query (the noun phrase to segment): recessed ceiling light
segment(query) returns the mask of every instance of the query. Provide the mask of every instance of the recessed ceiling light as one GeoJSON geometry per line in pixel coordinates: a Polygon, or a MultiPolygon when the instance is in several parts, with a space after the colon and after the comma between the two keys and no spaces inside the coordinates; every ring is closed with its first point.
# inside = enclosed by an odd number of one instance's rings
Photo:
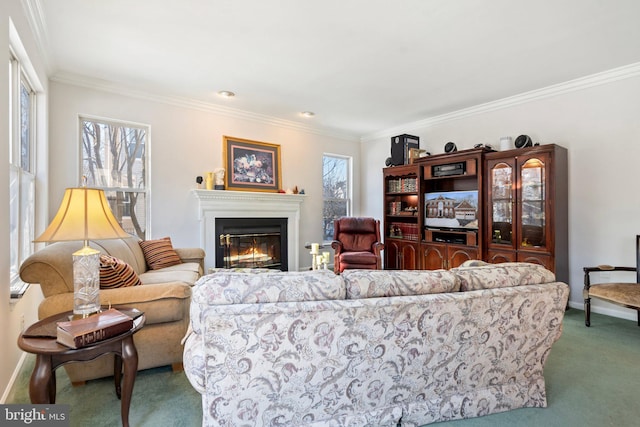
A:
{"type": "Polygon", "coordinates": [[[303,117],[310,118],[316,115],[314,114],[316,113],[309,111],[304,111],[300,113],[303,117]]]}
{"type": "Polygon", "coordinates": [[[227,98],[231,98],[235,96],[235,93],[231,91],[222,90],[222,91],[217,92],[219,96],[227,98]]]}

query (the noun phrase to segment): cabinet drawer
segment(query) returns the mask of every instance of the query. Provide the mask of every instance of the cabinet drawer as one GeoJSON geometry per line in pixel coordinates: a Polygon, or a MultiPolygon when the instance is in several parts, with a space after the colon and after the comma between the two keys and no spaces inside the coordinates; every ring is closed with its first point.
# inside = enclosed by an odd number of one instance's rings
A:
{"type": "Polygon", "coordinates": [[[487,262],[495,264],[499,263],[508,262],[516,262],[517,258],[515,251],[509,251],[493,250],[489,249],[487,252],[487,262]]]}

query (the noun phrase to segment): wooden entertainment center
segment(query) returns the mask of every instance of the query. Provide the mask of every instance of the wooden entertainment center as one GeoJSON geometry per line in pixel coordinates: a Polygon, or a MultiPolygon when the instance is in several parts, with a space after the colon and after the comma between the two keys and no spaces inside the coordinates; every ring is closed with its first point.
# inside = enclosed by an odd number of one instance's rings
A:
{"type": "Polygon", "coordinates": [[[554,144],[550,144],[503,151],[492,151],[485,148],[478,148],[420,158],[408,165],[392,166],[383,169],[385,258],[385,269],[447,269],[457,267],[466,260],[479,259],[493,263],[512,261],[532,262],[543,265],[556,273],[558,280],[568,281],[568,198],[567,149],[554,144]]]}

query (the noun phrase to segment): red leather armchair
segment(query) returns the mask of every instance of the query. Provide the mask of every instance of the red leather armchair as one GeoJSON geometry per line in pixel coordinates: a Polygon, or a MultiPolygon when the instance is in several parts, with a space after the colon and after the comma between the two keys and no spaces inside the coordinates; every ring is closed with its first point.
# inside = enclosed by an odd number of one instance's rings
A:
{"type": "Polygon", "coordinates": [[[347,269],[382,269],[382,263],[380,251],[385,247],[380,241],[380,221],[373,218],[347,217],[342,217],[334,221],[334,240],[331,245],[335,252],[334,261],[334,272],[338,274],[347,269]]]}

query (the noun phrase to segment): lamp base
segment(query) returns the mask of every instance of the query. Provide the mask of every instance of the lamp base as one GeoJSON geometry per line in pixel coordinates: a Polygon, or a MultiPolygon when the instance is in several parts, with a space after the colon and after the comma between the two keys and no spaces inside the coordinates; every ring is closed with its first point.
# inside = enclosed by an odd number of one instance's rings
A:
{"type": "Polygon", "coordinates": [[[73,311],[74,317],[86,317],[100,311],[100,296],[99,292],[100,288],[100,252],[88,246],[84,246],[83,248],[73,254],[74,292],[74,304],[73,311]]]}

